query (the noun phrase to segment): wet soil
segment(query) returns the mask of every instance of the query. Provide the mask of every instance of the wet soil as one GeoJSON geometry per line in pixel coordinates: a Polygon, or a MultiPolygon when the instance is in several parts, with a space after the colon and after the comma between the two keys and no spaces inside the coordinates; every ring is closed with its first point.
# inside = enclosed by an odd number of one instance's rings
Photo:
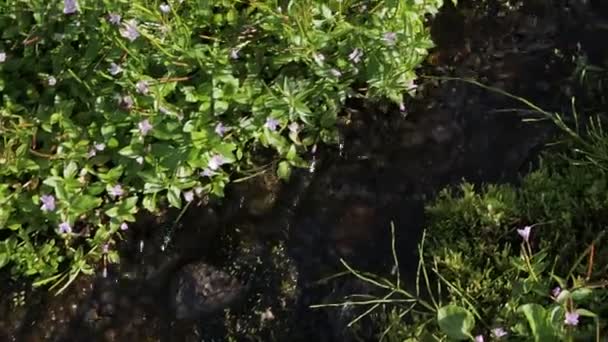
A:
{"type": "MultiPolygon", "coordinates": [[[[529,170],[542,147],[557,133],[550,122],[522,122],[534,115],[512,100],[464,82],[420,78],[415,97],[408,101],[405,112],[384,103],[364,103],[352,100],[340,119],[342,142],[338,147],[320,147],[314,156],[314,170],[299,170],[287,185],[268,174],[231,187],[224,201],[201,200],[190,208],[173,228],[178,213],[171,213],[159,218],[145,217],[127,232],[125,241],[115,246],[121,253],[121,264],[108,267],[107,275],[82,276],[61,296],[5,282],[0,300],[0,341],[202,341],[311,341],[351,341],[355,336],[345,326],[358,313],[354,308],[311,310],[311,304],[337,302],[354,293],[373,294],[375,290],[353,279],[318,281],[343,270],[340,259],[361,270],[383,274],[391,273],[390,243],[390,222],[394,222],[403,281],[411,281],[417,261],[415,252],[424,223],[424,203],[442,188],[466,180],[473,182],[517,182],[519,175],[529,170]]],[[[575,54],[585,53],[597,65],[606,60],[605,51],[596,47],[601,31],[604,12],[587,7],[537,1],[508,8],[461,1],[458,8],[446,5],[431,27],[437,46],[420,72],[424,75],[470,77],[532,100],[546,109],[570,113],[569,97],[579,91],[573,76],[575,54]]],[[[374,325],[364,323],[358,333],[364,339],[373,340],[374,325]]]]}

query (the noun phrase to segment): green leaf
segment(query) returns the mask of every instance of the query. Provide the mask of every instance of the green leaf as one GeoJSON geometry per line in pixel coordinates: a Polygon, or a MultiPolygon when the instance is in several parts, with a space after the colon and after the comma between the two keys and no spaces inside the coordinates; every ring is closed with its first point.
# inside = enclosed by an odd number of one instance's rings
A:
{"type": "Polygon", "coordinates": [[[278,166],[277,171],[277,176],[282,179],[285,180],[289,180],[289,179],[291,175],[291,167],[288,162],[284,161],[281,161],[278,166]]]}
{"type": "Polygon", "coordinates": [[[78,165],[73,161],[71,161],[64,169],[63,174],[63,178],[67,179],[70,178],[74,178],[78,172],[78,165]]]}
{"type": "Polygon", "coordinates": [[[592,297],[593,293],[592,289],[586,288],[580,288],[578,289],[573,291],[572,294],[572,298],[575,302],[579,303],[584,302],[588,300],[592,297]]]}
{"type": "Polygon", "coordinates": [[[180,208],[181,206],[181,199],[180,194],[181,196],[181,191],[178,187],[172,186],[168,189],[167,196],[167,198],[169,202],[173,207],[180,208]]]}
{"type": "Polygon", "coordinates": [[[595,318],[599,317],[598,316],[598,315],[591,311],[586,309],[580,308],[581,309],[576,309],[575,312],[579,314],[581,316],[595,318]]]}
{"type": "Polygon", "coordinates": [[[78,215],[86,212],[96,208],[101,205],[102,199],[91,196],[85,195],[76,196],[72,202],[70,206],[70,210],[78,215]]]}
{"type": "Polygon", "coordinates": [[[475,324],[474,316],[467,310],[456,305],[447,305],[440,308],[437,313],[437,318],[440,329],[451,339],[461,340],[472,339],[471,331],[475,324]]]}
{"type": "Polygon", "coordinates": [[[555,341],[557,340],[550,321],[545,308],[538,304],[526,304],[521,306],[518,310],[523,313],[527,320],[533,335],[536,342],[555,341]]]}
{"type": "Polygon", "coordinates": [[[150,212],[155,212],[157,207],[156,204],[156,195],[154,194],[149,194],[151,195],[146,195],[143,200],[143,204],[144,208],[150,212]]]}

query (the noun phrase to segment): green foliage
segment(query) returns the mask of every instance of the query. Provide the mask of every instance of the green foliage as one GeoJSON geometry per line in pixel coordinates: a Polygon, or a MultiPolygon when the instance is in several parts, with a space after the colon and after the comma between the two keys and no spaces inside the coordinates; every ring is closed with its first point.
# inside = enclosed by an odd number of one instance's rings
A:
{"type": "Polygon", "coordinates": [[[112,243],[126,223],[134,222],[137,213],[144,209],[156,213],[163,206],[181,207],[193,194],[222,196],[224,187],[235,177],[255,170],[260,149],[275,151],[277,173],[287,179],[293,167],[306,166],[302,155],[318,142],[336,142],[335,120],[348,97],[377,97],[401,103],[412,87],[416,68],[432,45],[424,15],[436,13],[443,0],[407,1],[231,1],[168,1],[80,0],[74,13],[61,2],[10,0],[0,6],[0,230],[0,267],[8,267],[14,277],[29,276],[38,284],[74,278],[79,272],[92,273],[91,264],[100,258],[101,245],[112,243]],[[54,203],[41,210],[52,195],[54,203]]]}
{"type": "Polygon", "coordinates": [[[474,328],[475,322],[474,316],[470,312],[463,308],[455,305],[447,305],[440,308],[437,312],[437,322],[442,332],[446,334],[450,338],[456,340],[466,340],[472,338],[471,331],[474,328]]]}
{"type": "MultiPolygon", "coordinates": [[[[597,121],[590,125],[588,134],[571,136],[566,149],[546,155],[538,169],[524,177],[519,185],[485,185],[477,189],[466,182],[456,189],[446,189],[427,207],[428,226],[419,249],[419,266],[415,284],[409,284],[415,291],[407,291],[400,282],[398,271],[394,281],[374,275],[365,274],[368,282],[387,291],[386,297],[370,301],[370,311],[384,306],[380,339],[387,341],[491,340],[522,341],[599,341],[607,334],[608,300],[608,255],[605,250],[608,201],[606,195],[608,155],[603,147],[608,138],[597,121]],[[426,286],[426,293],[419,289],[426,286]]],[[[360,279],[363,273],[347,267],[349,272],[360,279]]],[[[395,256],[395,268],[399,267],[395,256]]]]}

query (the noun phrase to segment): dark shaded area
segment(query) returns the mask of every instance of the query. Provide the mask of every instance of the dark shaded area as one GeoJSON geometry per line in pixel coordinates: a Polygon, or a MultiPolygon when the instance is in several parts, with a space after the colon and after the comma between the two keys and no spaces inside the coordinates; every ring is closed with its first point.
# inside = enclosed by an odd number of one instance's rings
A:
{"type": "MultiPolygon", "coordinates": [[[[1,298],[0,341],[224,341],[227,334],[239,341],[253,340],[252,335],[264,340],[319,341],[352,341],[352,334],[344,327],[361,311],[351,307],[311,311],[311,304],[339,302],[352,293],[374,294],[374,289],[351,278],[317,282],[342,270],[341,258],[357,269],[389,275],[393,264],[390,252],[390,223],[394,221],[401,271],[405,282],[412,281],[417,263],[416,249],[424,223],[424,203],[442,188],[466,180],[473,182],[517,182],[520,173],[527,171],[539,150],[557,133],[551,122],[521,122],[534,114],[522,110],[522,104],[463,82],[421,78],[416,98],[407,103],[407,113],[384,103],[351,102],[340,119],[343,142],[339,147],[322,147],[315,156],[315,172],[300,169],[289,184],[283,185],[268,175],[231,187],[224,202],[203,201],[189,210],[176,227],[171,227],[178,213],[167,213],[160,218],[144,218],[128,232],[126,241],[117,247],[121,252],[121,265],[109,268],[109,277],[83,277],[69,290],[58,298],[42,292],[27,292],[27,306],[15,307],[12,296],[1,298]]],[[[586,54],[589,61],[601,66],[606,60],[606,48],[602,45],[607,7],[601,3],[531,1],[511,12],[493,2],[461,1],[458,9],[447,4],[431,28],[437,44],[421,74],[469,77],[524,97],[549,110],[570,113],[569,96],[581,91],[572,78],[575,54],[586,54]]],[[[359,335],[373,341],[374,327],[364,320],[359,335]]],[[[594,100],[588,97],[583,105],[591,106],[594,100]]]]}

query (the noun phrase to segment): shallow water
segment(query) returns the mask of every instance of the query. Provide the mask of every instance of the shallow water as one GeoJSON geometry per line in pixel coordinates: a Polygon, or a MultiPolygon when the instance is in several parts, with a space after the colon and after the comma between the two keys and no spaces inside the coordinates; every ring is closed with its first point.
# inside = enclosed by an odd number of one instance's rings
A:
{"type": "MultiPolygon", "coordinates": [[[[496,110],[522,107],[504,97],[461,82],[437,82],[425,79],[418,87],[418,97],[407,104],[407,112],[382,104],[350,103],[341,123],[342,146],[318,148],[314,170],[299,170],[290,184],[281,184],[269,175],[230,188],[225,201],[192,206],[173,228],[178,213],[169,213],[161,218],[142,218],[117,247],[121,253],[121,265],[110,265],[104,279],[101,264],[95,277],[82,277],[61,296],[27,289],[21,297],[19,284],[7,284],[1,293],[18,293],[0,298],[0,341],[225,341],[229,335],[238,340],[348,341],[352,336],[345,332],[345,324],[357,314],[351,307],[337,310],[310,310],[309,305],[339,301],[350,293],[368,293],[373,290],[353,280],[316,281],[342,270],[340,258],[359,269],[389,274],[392,265],[389,257],[390,223],[394,221],[402,276],[411,280],[416,262],[415,252],[424,223],[424,202],[445,186],[460,182],[463,178],[473,182],[516,181],[519,173],[527,171],[538,151],[555,132],[550,123],[523,123],[524,112],[496,110]],[[192,291],[176,297],[185,279],[193,279],[192,291]],[[176,312],[200,313],[188,319],[176,319],[176,312]],[[197,300],[201,305],[179,307],[197,300]]],[[[423,73],[476,78],[485,83],[522,95],[552,110],[568,109],[568,94],[575,88],[567,79],[573,69],[566,55],[577,36],[563,34],[564,20],[579,20],[561,10],[522,9],[489,17],[479,15],[464,3],[459,10],[444,11],[433,26],[438,46],[423,73]],[[565,47],[561,56],[554,54],[555,47],[565,47]]],[[[369,336],[374,328],[370,326],[360,334],[369,336]]]]}

